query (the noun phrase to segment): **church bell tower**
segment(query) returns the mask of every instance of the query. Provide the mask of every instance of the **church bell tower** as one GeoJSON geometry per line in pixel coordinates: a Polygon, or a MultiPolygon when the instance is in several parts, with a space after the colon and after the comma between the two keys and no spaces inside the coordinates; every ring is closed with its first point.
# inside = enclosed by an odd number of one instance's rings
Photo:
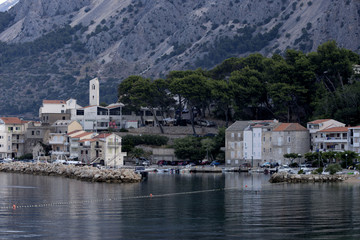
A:
{"type": "Polygon", "coordinates": [[[92,106],[96,105],[97,107],[99,104],[99,100],[100,96],[99,95],[99,82],[98,78],[93,78],[95,79],[90,80],[89,85],[89,105],[92,106]]]}

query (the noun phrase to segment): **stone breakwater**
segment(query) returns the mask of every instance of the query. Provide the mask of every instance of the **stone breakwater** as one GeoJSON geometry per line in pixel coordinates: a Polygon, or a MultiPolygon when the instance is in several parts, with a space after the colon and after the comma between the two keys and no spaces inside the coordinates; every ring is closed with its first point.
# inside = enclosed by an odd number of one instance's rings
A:
{"type": "Polygon", "coordinates": [[[59,176],[86,181],[95,182],[118,183],[133,183],[141,181],[141,175],[136,173],[131,169],[100,169],[88,166],[78,167],[80,166],[66,165],[60,164],[38,163],[33,163],[13,162],[11,163],[4,163],[0,164],[0,172],[22,173],[38,175],[59,176]]]}
{"type": "Polygon", "coordinates": [[[283,172],[279,172],[281,173],[276,173],[272,175],[269,181],[271,183],[279,183],[283,182],[290,183],[305,183],[324,182],[341,182],[347,180],[348,177],[345,175],[324,175],[312,174],[308,175],[300,174],[291,174],[283,172]]]}

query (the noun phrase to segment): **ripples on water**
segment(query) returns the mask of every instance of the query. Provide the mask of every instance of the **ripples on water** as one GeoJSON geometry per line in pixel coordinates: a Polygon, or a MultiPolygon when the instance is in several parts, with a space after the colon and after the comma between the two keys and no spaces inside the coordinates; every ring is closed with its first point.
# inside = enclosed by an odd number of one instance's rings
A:
{"type": "Polygon", "coordinates": [[[0,239],[175,239],[360,239],[359,220],[360,207],[358,203],[359,195],[359,186],[342,184],[280,184],[272,185],[268,183],[268,176],[260,174],[255,175],[231,173],[227,174],[150,175],[148,180],[139,184],[129,184],[125,185],[90,183],[56,177],[37,176],[0,173],[0,239]],[[13,204],[26,207],[14,209],[5,208],[13,204]],[[55,203],[62,203],[62,205],[52,205],[55,203]],[[27,207],[34,205],[39,207],[27,207]]]}

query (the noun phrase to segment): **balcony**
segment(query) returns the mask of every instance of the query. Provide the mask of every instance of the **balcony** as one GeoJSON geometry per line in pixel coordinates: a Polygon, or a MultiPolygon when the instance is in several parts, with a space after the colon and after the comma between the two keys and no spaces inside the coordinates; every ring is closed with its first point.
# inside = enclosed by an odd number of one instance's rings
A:
{"type": "Polygon", "coordinates": [[[13,138],[12,141],[12,143],[24,143],[25,142],[24,139],[19,139],[13,138]]]}
{"type": "Polygon", "coordinates": [[[117,143],[113,142],[108,142],[107,147],[113,148],[117,148],[121,146],[121,142],[115,142],[117,143]]]}
{"type": "Polygon", "coordinates": [[[54,155],[69,155],[69,152],[61,151],[51,151],[51,154],[54,155]]]}
{"type": "Polygon", "coordinates": [[[360,147],[360,143],[358,141],[357,143],[353,143],[353,147],[360,147]]]}
{"type": "Polygon", "coordinates": [[[49,144],[52,145],[63,145],[64,143],[63,139],[62,141],[60,140],[49,140],[49,144]]]}
{"type": "Polygon", "coordinates": [[[72,148],[78,148],[79,147],[79,143],[71,143],[70,146],[72,148]]]}
{"type": "Polygon", "coordinates": [[[347,138],[337,137],[328,137],[324,138],[324,140],[325,144],[327,142],[334,142],[347,143],[348,139],[347,141],[347,138]]]}

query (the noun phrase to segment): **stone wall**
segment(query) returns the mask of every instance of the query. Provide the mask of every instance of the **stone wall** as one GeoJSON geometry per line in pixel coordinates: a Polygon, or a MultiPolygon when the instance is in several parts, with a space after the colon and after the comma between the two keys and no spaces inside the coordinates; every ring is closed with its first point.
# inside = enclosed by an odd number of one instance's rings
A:
{"type": "Polygon", "coordinates": [[[40,175],[57,176],[61,176],[86,181],[95,182],[118,183],[133,183],[141,181],[141,175],[136,173],[135,173],[133,169],[99,169],[94,167],[86,166],[79,166],[58,164],[42,163],[33,163],[15,162],[10,163],[0,163],[0,172],[24,173],[29,174],[40,175]]]}
{"type": "Polygon", "coordinates": [[[327,175],[311,174],[307,175],[303,174],[291,174],[284,172],[279,172],[281,173],[276,173],[272,175],[269,181],[271,183],[282,183],[280,182],[289,183],[304,183],[325,182],[341,182],[348,179],[346,178],[349,178],[345,175],[327,175]]]}

